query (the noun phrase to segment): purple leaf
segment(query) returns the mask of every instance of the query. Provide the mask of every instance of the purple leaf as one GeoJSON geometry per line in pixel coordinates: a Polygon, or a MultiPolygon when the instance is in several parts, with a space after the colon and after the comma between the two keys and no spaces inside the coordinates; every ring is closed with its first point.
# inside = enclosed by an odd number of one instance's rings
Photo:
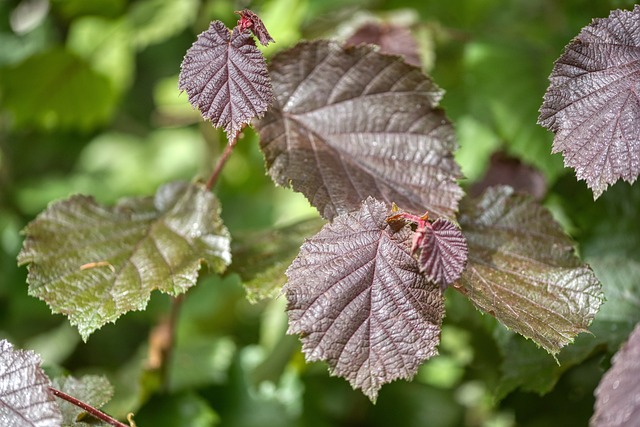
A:
{"type": "Polygon", "coordinates": [[[574,168],[578,179],[585,180],[597,199],[610,184],[621,178],[633,184],[640,172],[640,99],[637,88],[640,84],[640,7],[636,6],[633,11],[613,10],[608,18],[595,20],[587,26],[567,45],[563,54],[556,62],[549,79],[551,83],[545,95],[538,122],[555,133],[553,152],[562,152],[566,166],[574,168]]]}
{"type": "Polygon", "coordinates": [[[381,53],[402,56],[405,61],[409,64],[419,67],[421,63],[418,43],[412,33],[406,26],[388,23],[368,22],[361,26],[346,40],[346,44],[356,46],[363,43],[368,43],[378,45],[381,53]]]}
{"type": "Polygon", "coordinates": [[[420,245],[421,254],[419,259],[420,269],[426,275],[428,279],[444,287],[459,279],[466,264],[467,258],[467,246],[466,241],[460,229],[452,222],[443,218],[439,218],[432,224],[430,229],[425,234],[420,245]]]}
{"type": "Polygon", "coordinates": [[[243,9],[245,10],[234,12],[242,16],[238,23],[238,25],[242,30],[249,29],[259,41],[262,45],[266,46],[271,42],[275,42],[273,38],[271,37],[262,21],[255,13],[248,9],[243,9]]]}
{"type": "Polygon", "coordinates": [[[596,401],[594,414],[590,422],[592,427],[619,427],[636,425],[640,419],[640,380],[640,325],[637,325],[627,341],[614,357],[612,367],[603,377],[595,392],[596,401]]]}
{"type": "Polygon", "coordinates": [[[275,182],[303,193],[324,218],[331,219],[338,215],[356,210],[369,195],[390,205],[394,202],[405,212],[422,213],[426,208],[434,217],[454,215],[462,192],[456,181],[461,175],[452,153],[456,147],[454,131],[442,110],[436,107],[443,92],[417,68],[407,64],[400,58],[380,54],[371,46],[344,48],[333,41],[302,42],[274,58],[269,68],[277,100],[262,120],[256,122],[269,173],[275,182]]]}
{"type": "Polygon", "coordinates": [[[199,109],[204,118],[211,121],[215,127],[223,127],[230,142],[236,138],[239,131],[254,118],[262,116],[272,102],[273,96],[265,59],[257,48],[250,33],[235,26],[232,33],[219,21],[215,21],[210,24],[209,29],[201,34],[187,52],[181,65],[179,81],[179,89],[187,92],[190,104],[199,109]]]}
{"type": "Polygon", "coordinates": [[[40,357],[31,351],[14,350],[12,345],[6,340],[0,340],[0,425],[5,426],[28,427],[57,427],[61,425],[63,418],[53,395],[49,389],[51,382],[40,366],[41,362],[40,357]]]}
{"type": "Polygon", "coordinates": [[[326,360],[332,374],[346,378],[354,388],[359,388],[374,402],[382,385],[400,378],[410,379],[423,361],[436,354],[444,311],[442,292],[440,288],[432,284],[420,273],[417,261],[411,254],[410,244],[413,232],[407,226],[394,233],[385,221],[389,212],[384,203],[367,197],[359,211],[339,216],[303,245],[298,256],[287,271],[288,281],[285,290],[288,301],[289,327],[288,333],[301,335],[307,361],[326,360]]]}

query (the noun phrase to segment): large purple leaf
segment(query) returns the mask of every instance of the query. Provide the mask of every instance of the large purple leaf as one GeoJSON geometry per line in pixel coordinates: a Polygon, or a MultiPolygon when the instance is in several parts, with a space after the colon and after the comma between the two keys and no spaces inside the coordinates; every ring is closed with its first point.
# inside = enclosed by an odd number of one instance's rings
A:
{"type": "Polygon", "coordinates": [[[586,331],[603,301],[601,286],[590,268],[581,262],[575,254],[572,242],[548,211],[526,196],[516,195],[510,187],[492,187],[479,199],[467,200],[461,206],[460,223],[468,244],[469,255],[468,264],[460,279],[454,287],[467,296],[479,309],[494,316],[507,327],[532,340],[552,354],[559,352],[562,347],[572,341],[578,333],[586,331]]]}
{"type": "Polygon", "coordinates": [[[640,172],[640,99],[638,92],[640,81],[640,7],[636,6],[633,11],[613,10],[608,18],[595,20],[581,31],[566,47],[564,52],[556,62],[550,77],[550,84],[540,111],[539,123],[555,133],[553,152],[563,152],[565,165],[575,169],[577,178],[586,182],[596,198],[611,184],[621,178],[633,184],[640,172]]]}
{"type": "Polygon", "coordinates": [[[199,109],[204,118],[211,121],[214,126],[223,127],[230,141],[236,138],[238,132],[254,118],[262,116],[272,101],[273,95],[264,57],[257,48],[249,30],[236,26],[231,33],[220,21],[215,21],[210,24],[209,29],[201,34],[187,52],[181,65],[179,80],[179,89],[187,92],[190,104],[199,109]]]}
{"type": "Polygon", "coordinates": [[[595,391],[596,402],[595,411],[590,423],[594,427],[619,427],[637,425],[640,419],[640,325],[637,325],[626,343],[614,357],[612,367],[604,376],[595,391]]]}
{"type": "Polygon", "coordinates": [[[40,366],[41,362],[40,357],[31,351],[14,350],[12,345],[6,340],[0,340],[0,425],[16,427],[57,427],[61,425],[63,418],[53,395],[49,389],[51,382],[40,366]]]}
{"type": "Polygon", "coordinates": [[[400,57],[382,55],[370,46],[344,48],[335,42],[317,41],[302,43],[276,56],[269,67],[276,100],[263,119],[256,122],[269,173],[277,184],[289,186],[303,193],[325,218],[330,219],[338,215],[358,209],[362,201],[370,195],[390,205],[394,202],[404,211],[418,213],[428,210],[434,217],[454,215],[462,192],[455,180],[461,176],[452,154],[456,146],[453,128],[442,111],[436,107],[443,92],[417,68],[404,63],[400,57]]]}
{"type": "Polygon", "coordinates": [[[303,245],[298,256],[287,271],[288,281],[285,290],[288,301],[289,333],[301,335],[304,352],[308,361],[326,360],[332,374],[346,378],[354,388],[359,388],[374,402],[382,384],[401,378],[410,379],[424,360],[436,354],[444,311],[442,294],[439,287],[431,283],[420,273],[417,261],[411,254],[412,231],[407,226],[394,233],[386,222],[389,211],[384,203],[368,197],[359,211],[339,216],[303,245]]]}

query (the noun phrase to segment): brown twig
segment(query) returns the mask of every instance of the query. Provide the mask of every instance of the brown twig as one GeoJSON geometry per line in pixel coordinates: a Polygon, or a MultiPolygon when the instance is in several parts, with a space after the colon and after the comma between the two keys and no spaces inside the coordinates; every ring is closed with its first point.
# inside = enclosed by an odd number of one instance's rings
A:
{"type": "Polygon", "coordinates": [[[48,387],[55,396],[68,402],[82,409],[96,418],[106,423],[115,427],[130,427],[123,423],[122,423],[101,411],[81,401],[76,398],[65,393],[52,387],[48,387]]]}
{"type": "Polygon", "coordinates": [[[206,189],[211,190],[217,181],[218,177],[222,170],[223,166],[224,166],[237,142],[237,136],[227,144],[213,171],[206,184],[206,189]]]}

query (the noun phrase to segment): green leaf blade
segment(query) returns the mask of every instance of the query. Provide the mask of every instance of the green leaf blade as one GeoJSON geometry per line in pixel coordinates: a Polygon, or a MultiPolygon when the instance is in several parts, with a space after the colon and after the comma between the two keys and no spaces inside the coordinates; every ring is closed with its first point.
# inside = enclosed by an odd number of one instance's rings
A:
{"type": "Polygon", "coordinates": [[[507,327],[532,340],[552,354],[558,353],[562,347],[571,342],[578,333],[586,331],[603,301],[601,286],[592,271],[575,256],[572,242],[547,211],[526,197],[516,195],[508,186],[488,190],[480,199],[466,203],[461,211],[460,222],[469,246],[469,259],[468,266],[456,287],[470,299],[479,309],[494,316],[507,327]]]}
{"type": "Polygon", "coordinates": [[[84,340],[94,331],[128,311],[144,309],[154,288],[175,296],[195,285],[201,263],[206,262],[213,271],[222,272],[230,262],[230,244],[228,232],[220,220],[217,199],[203,187],[181,183],[171,183],[160,188],[155,197],[125,199],[112,208],[100,206],[90,197],[78,196],[53,204],[25,228],[27,238],[17,259],[20,264],[29,264],[29,293],[47,302],[53,311],[68,315],[72,324],[77,325],[84,340]]]}

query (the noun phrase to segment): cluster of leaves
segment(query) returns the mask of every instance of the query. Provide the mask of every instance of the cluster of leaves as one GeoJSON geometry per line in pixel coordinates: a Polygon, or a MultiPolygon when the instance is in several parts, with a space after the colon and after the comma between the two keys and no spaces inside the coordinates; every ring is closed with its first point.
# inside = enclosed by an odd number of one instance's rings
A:
{"type": "MultiPolygon", "coordinates": [[[[275,183],[301,192],[329,223],[304,243],[290,266],[282,265],[269,275],[286,275],[285,291],[290,333],[299,334],[307,360],[326,360],[331,373],[345,378],[374,402],[382,385],[400,378],[412,378],[425,360],[437,354],[444,315],[444,290],[450,285],[483,312],[555,355],[591,324],[603,300],[602,287],[591,269],[576,257],[573,243],[545,207],[507,187],[493,187],[477,198],[466,197],[456,181],[463,176],[452,154],[457,147],[452,126],[439,105],[444,92],[418,68],[367,45],[349,46],[324,40],[301,43],[274,56],[268,67],[250,32],[264,45],[273,41],[258,16],[244,9],[237,26],[230,32],[223,23],[215,20],[188,50],[182,65],[179,86],[205,119],[224,129],[232,147],[243,127],[253,121],[269,173],[275,183]]],[[[172,182],[160,188],[154,197],[124,199],[112,207],[101,206],[90,197],[78,196],[53,204],[28,226],[19,262],[29,265],[29,293],[46,301],[54,312],[65,313],[86,340],[91,333],[129,311],[145,309],[152,289],[177,296],[196,284],[201,263],[205,261],[214,272],[241,271],[243,260],[231,265],[230,236],[220,219],[217,199],[206,185],[172,182]]],[[[610,59],[596,49],[607,49],[599,30],[626,46],[631,44],[640,9],[629,12],[614,12],[608,20],[597,20],[574,40],[556,66],[539,121],[556,133],[555,150],[564,152],[566,160],[598,195],[620,176],[631,182],[638,175],[633,127],[625,119],[638,116],[621,104],[614,121],[591,112],[587,121],[573,113],[588,111],[574,89],[592,90],[592,82],[580,70],[625,69],[619,58],[611,57],[614,64],[581,65],[571,54],[584,58],[610,59]],[[589,153],[599,152],[602,144],[615,140],[627,148],[597,163],[592,158],[572,164],[594,128],[593,117],[602,118],[602,124],[621,123],[589,153]],[[592,179],[603,164],[614,165],[604,178],[592,179]]],[[[633,83],[615,76],[608,77],[632,93],[633,83]]],[[[595,105],[595,111],[612,111],[606,101],[595,105]]]]}

